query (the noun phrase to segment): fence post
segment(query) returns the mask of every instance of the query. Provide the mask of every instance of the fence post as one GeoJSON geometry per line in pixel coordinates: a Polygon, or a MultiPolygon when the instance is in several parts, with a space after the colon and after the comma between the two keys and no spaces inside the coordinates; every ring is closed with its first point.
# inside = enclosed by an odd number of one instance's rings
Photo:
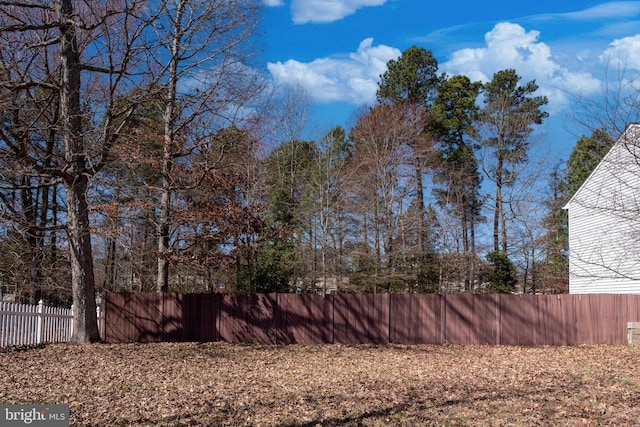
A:
{"type": "Polygon", "coordinates": [[[72,303],[71,308],[71,315],[70,328],[68,332],[68,341],[70,341],[73,334],[74,320],[74,306],[72,303]]]}
{"type": "Polygon", "coordinates": [[[98,328],[99,334],[102,335],[101,330],[101,310],[99,302],[96,307],[96,313],[98,328]]]}
{"type": "Polygon", "coordinates": [[[43,319],[44,305],[42,298],[38,303],[37,309],[36,322],[36,344],[42,344],[44,323],[43,319]]]}
{"type": "Polygon", "coordinates": [[[8,334],[6,332],[3,328],[3,324],[5,315],[2,313],[5,308],[5,302],[4,304],[0,298],[0,347],[3,347],[5,342],[7,339],[6,335],[8,334]]]}
{"type": "Polygon", "coordinates": [[[96,298],[96,314],[98,329],[99,335],[102,340],[104,340],[102,327],[101,316],[101,311],[102,299],[101,295],[97,295],[96,298]]]}

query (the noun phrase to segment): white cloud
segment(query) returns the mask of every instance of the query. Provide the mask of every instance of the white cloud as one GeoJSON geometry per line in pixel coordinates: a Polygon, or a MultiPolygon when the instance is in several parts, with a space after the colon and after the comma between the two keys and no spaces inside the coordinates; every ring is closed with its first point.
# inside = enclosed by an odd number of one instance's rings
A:
{"type": "Polygon", "coordinates": [[[564,18],[579,20],[601,20],[622,17],[632,17],[638,15],[640,12],[640,1],[617,1],[600,4],[595,6],[581,11],[561,14],[564,18]]]}
{"type": "Polygon", "coordinates": [[[268,7],[277,7],[284,6],[284,0],[263,0],[263,4],[268,7]]]}
{"type": "Polygon", "coordinates": [[[600,58],[602,62],[613,65],[620,69],[629,69],[640,70],[640,34],[636,35],[617,39],[610,43],[609,48],[605,50],[603,54],[600,58]]]}
{"type": "Polygon", "coordinates": [[[278,83],[299,86],[306,90],[314,102],[327,103],[337,101],[344,101],[357,105],[368,104],[374,101],[380,74],[385,72],[387,62],[400,56],[402,52],[395,48],[383,45],[373,46],[373,38],[367,38],[360,43],[357,51],[345,56],[337,57],[321,58],[305,63],[290,59],[284,62],[268,63],[268,69],[278,83]]]}
{"type": "Polygon", "coordinates": [[[359,9],[365,7],[382,5],[388,0],[292,0],[291,9],[294,23],[301,24],[311,22],[321,23],[334,22],[354,13],[359,9]]]}
{"type": "Polygon", "coordinates": [[[527,32],[521,25],[506,22],[498,24],[489,32],[485,36],[486,47],[461,49],[453,53],[449,61],[441,64],[441,68],[451,74],[464,74],[475,80],[486,82],[490,80],[495,72],[512,67],[522,78],[524,82],[535,79],[540,88],[537,94],[546,95],[549,99],[548,110],[556,110],[568,105],[570,94],[577,94],[586,95],[595,93],[600,88],[600,82],[588,72],[572,71],[562,66],[554,59],[549,46],[539,40],[540,32],[533,30],[527,32]]]}

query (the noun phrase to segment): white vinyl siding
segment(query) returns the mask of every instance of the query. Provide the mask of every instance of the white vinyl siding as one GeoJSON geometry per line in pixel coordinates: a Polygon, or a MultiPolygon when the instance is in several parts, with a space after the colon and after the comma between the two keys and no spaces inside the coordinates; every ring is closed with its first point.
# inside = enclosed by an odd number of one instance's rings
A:
{"type": "Polygon", "coordinates": [[[566,206],[569,214],[570,283],[570,293],[640,293],[640,148],[640,125],[631,125],[606,156],[566,206]]]}

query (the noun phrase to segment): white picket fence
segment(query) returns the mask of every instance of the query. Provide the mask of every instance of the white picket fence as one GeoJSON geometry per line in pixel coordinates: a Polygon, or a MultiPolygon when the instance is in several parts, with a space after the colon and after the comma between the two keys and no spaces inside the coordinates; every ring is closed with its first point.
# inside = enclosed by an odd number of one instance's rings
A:
{"type": "Polygon", "coordinates": [[[52,342],[66,342],[70,340],[73,327],[73,320],[72,309],[58,308],[45,306],[42,300],[38,305],[32,305],[0,302],[0,347],[4,347],[16,345],[29,345],[52,342]]]}

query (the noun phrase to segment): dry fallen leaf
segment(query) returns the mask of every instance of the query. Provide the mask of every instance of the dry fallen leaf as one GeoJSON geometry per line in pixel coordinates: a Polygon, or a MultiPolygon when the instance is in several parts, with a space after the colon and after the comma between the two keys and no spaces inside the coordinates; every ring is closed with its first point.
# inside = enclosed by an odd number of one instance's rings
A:
{"type": "Polygon", "coordinates": [[[234,345],[223,343],[160,343],[156,344],[71,345],[57,344],[21,351],[0,351],[0,403],[66,403],[70,405],[72,425],[116,426],[129,425],[315,426],[468,425],[636,425],[640,417],[640,346],[513,347],[469,346],[347,346],[343,345],[291,346],[234,345]]]}

